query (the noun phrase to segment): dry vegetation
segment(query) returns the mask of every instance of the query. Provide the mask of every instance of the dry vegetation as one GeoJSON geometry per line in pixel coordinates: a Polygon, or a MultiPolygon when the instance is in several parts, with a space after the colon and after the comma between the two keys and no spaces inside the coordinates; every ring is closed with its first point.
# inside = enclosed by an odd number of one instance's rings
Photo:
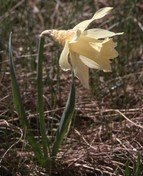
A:
{"type": "MultiPolygon", "coordinates": [[[[28,119],[31,125],[31,129],[38,141],[38,129],[36,115],[37,98],[36,81],[37,51],[38,41],[38,37],[42,30],[55,28],[62,29],[67,29],[72,27],[81,20],[89,18],[98,9],[105,6],[114,6],[114,11],[106,18],[98,21],[92,24],[93,27],[100,27],[120,32],[124,31],[124,35],[116,39],[118,42],[119,57],[113,62],[113,73],[104,73],[100,71],[91,70],[91,77],[90,79],[91,91],[85,90],[76,78],[76,113],[70,131],[60,149],[52,175],[63,176],[96,175],[115,176],[139,176],[143,175],[143,91],[143,23],[143,3],[138,0],[123,0],[119,2],[106,0],[102,1],[87,0],[71,1],[58,0],[52,1],[43,1],[33,0],[9,1],[0,0],[0,7],[0,158],[0,176],[23,176],[32,175],[39,176],[48,175],[44,169],[37,165],[30,147],[25,139],[24,131],[21,127],[13,103],[8,58],[8,42],[10,31],[12,34],[13,53],[16,67],[17,78],[20,85],[21,93],[28,119]]],[[[47,134],[52,134],[61,115],[68,95],[70,82],[70,72],[66,73],[61,71],[58,65],[58,59],[62,48],[47,37],[45,47],[43,71],[44,93],[45,117],[47,124],[47,134]]]]}

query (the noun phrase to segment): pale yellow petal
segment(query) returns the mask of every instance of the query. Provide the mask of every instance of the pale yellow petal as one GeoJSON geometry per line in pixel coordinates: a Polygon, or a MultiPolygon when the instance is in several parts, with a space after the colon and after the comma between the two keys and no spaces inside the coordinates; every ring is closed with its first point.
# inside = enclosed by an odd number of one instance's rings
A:
{"type": "MultiPolygon", "coordinates": [[[[72,51],[78,54],[90,59],[91,60],[99,65],[101,70],[107,71],[111,71],[111,59],[113,59],[117,57],[118,56],[118,52],[115,49],[116,45],[117,44],[113,42],[113,40],[108,38],[103,40],[98,40],[84,36],[80,36],[80,37],[77,42],[69,44],[70,51],[72,51]]],[[[82,62],[85,62],[85,60],[83,59],[84,61],[82,62]]],[[[87,62],[86,65],[88,65],[87,62]]]]}
{"type": "Polygon", "coordinates": [[[89,68],[80,60],[79,55],[73,52],[70,53],[71,62],[73,69],[74,72],[76,77],[79,79],[85,88],[89,89],[89,68]]]}
{"type": "Polygon", "coordinates": [[[106,30],[97,28],[95,29],[90,29],[83,32],[82,35],[87,35],[85,36],[97,39],[112,37],[118,35],[122,35],[123,33],[124,32],[120,33],[116,33],[106,30]]]}
{"type": "Polygon", "coordinates": [[[87,28],[90,23],[97,19],[99,19],[103,17],[109,13],[109,11],[113,8],[111,7],[104,7],[106,8],[102,8],[97,11],[92,18],[81,22],[74,27],[73,29],[75,30],[80,29],[82,33],[86,28],[87,28]]]}
{"type": "Polygon", "coordinates": [[[67,70],[71,69],[71,67],[68,61],[69,51],[69,49],[68,42],[66,42],[62,52],[60,56],[59,63],[62,69],[66,71],[67,70]]]}
{"type": "Polygon", "coordinates": [[[102,69],[99,67],[101,66],[97,64],[97,63],[90,59],[84,56],[80,56],[82,55],[79,56],[82,62],[90,68],[97,69],[102,69]]]}
{"type": "Polygon", "coordinates": [[[100,9],[94,14],[95,15],[91,18],[98,20],[96,19],[99,19],[103,17],[109,13],[113,8],[114,7],[105,7],[100,9]]]}
{"type": "Polygon", "coordinates": [[[78,40],[78,41],[74,43],[70,43],[69,46],[70,51],[72,51],[78,54],[93,60],[95,62],[99,65],[101,64],[99,58],[98,60],[98,56],[99,56],[102,45],[102,42],[104,41],[101,41],[94,39],[84,36],[81,36],[78,40]],[[91,43],[95,44],[93,47],[91,44],[91,43]]]}
{"type": "Polygon", "coordinates": [[[72,39],[68,42],[71,43],[75,43],[77,41],[81,34],[81,31],[78,29],[77,29],[74,34],[71,38],[72,39]]]}
{"type": "MultiPolygon", "coordinates": [[[[118,55],[118,53],[115,49],[115,48],[117,44],[114,42],[113,43],[113,39],[110,39],[108,38],[103,41],[101,50],[99,55],[100,65],[103,71],[111,71],[111,59],[113,59],[117,57],[118,55]]],[[[91,45],[93,48],[97,45],[95,43],[91,43],[91,45]]]]}

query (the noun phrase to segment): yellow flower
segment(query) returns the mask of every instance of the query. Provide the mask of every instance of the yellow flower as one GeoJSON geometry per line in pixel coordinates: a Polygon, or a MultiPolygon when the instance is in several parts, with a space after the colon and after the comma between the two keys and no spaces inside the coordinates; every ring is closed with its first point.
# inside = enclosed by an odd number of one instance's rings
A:
{"type": "Polygon", "coordinates": [[[85,30],[88,26],[93,21],[101,18],[108,14],[112,7],[106,7],[97,11],[92,18],[87,20],[83,21],[75,26],[73,29],[67,30],[46,30],[41,33],[41,35],[50,35],[64,47],[59,60],[59,63],[62,69],[66,71],[71,69],[73,70],[75,74],[84,86],[84,87],[89,88],[89,68],[99,69],[105,71],[111,71],[111,59],[117,58],[118,54],[118,53],[115,49],[116,45],[111,37],[122,34],[124,33],[115,33],[110,31],[97,28],[95,29],[91,29],[85,30]]]}

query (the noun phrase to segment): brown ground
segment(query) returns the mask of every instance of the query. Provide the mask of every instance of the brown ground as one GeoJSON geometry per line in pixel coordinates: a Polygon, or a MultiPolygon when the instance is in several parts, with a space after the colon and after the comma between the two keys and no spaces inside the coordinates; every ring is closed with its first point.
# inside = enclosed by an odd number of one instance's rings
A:
{"type": "MultiPolygon", "coordinates": [[[[114,24],[112,30],[126,32],[123,38],[119,40],[119,58],[113,64],[113,73],[107,73],[91,71],[90,83],[91,87],[90,91],[85,90],[76,78],[76,106],[75,117],[72,123],[71,128],[61,147],[56,160],[56,164],[51,175],[60,176],[90,176],[94,175],[113,176],[139,176],[143,175],[143,105],[142,101],[143,95],[143,74],[142,61],[143,57],[142,52],[141,34],[142,6],[140,2],[134,4],[134,2],[121,1],[120,5],[106,1],[93,2],[93,1],[83,4],[82,1],[72,3],[62,1],[52,2],[48,4],[46,2],[30,1],[26,4],[23,0],[18,3],[14,1],[5,14],[4,10],[0,19],[2,30],[1,34],[0,51],[0,154],[1,158],[0,163],[0,176],[44,176],[49,175],[42,167],[38,166],[33,155],[32,151],[25,138],[24,130],[21,129],[14,107],[12,99],[12,94],[7,53],[7,45],[9,32],[13,31],[12,39],[14,51],[13,51],[16,67],[17,76],[27,116],[31,125],[31,129],[37,139],[38,137],[38,129],[36,117],[37,96],[36,83],[36,66],[38,35],[44,28],[69,28],[73,26],[82,19],[89,18],[95,9],[95,3],[97,8],[115,4],[115,15],[101,25],[100,21],[95,24],[108,29],[107,21],[114,24]],[[135,17],[132,22],[127,18],[128,25],[132,23],[132,27],[128,26],[125,19],[127,5],[134,8],[135,17]],[[40,10],[38,13],[34,11],[35,6],[40,10]],[[27,18],[29,12],[32,18],[27,18]],[[77,8],[74,13],[73,7],[77,8]],[[128,47],[125,46],[131,41],[128,47]],[[15,7],[16,3],[19,6],[15,7]],[[69,16],[70,12],[73,15],[69,16]]],[[[58,60],[61,48],[50,39],[46,38],[43,73],[44,91],[44,111],[47,128],[47,133],[51,134],[56,127],[56,123],[59,122],[68,95],[70,84],[70,72],[65,73],[60,70],[58,64],[58,60]],[[54,118],[53,122],[50,117],[54,118]]]]}

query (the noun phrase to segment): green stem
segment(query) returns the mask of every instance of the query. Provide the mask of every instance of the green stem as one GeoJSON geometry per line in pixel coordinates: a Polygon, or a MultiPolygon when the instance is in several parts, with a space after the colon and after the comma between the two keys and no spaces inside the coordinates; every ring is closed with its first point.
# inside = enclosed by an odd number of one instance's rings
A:
{"type": "Polygon", "coordinates": [[[44,39],[41,35],[40,37],[39,45],[38,56],[38,68],[37,72],[38,72],[37,78],[37,82],[38,86],[37,84],[38,94],[38,109],[39,117],[40,131],[42,138],[43,153],[44,153],[45,164],[48,165],[46,164],[50,165],[50,159],[48,157],[48,149],[49,145],[47,136],[46,135],[46,128],[44,116],[43,99],[43,90],[42,73],[43,57],[44,41],[44,39]]]}

